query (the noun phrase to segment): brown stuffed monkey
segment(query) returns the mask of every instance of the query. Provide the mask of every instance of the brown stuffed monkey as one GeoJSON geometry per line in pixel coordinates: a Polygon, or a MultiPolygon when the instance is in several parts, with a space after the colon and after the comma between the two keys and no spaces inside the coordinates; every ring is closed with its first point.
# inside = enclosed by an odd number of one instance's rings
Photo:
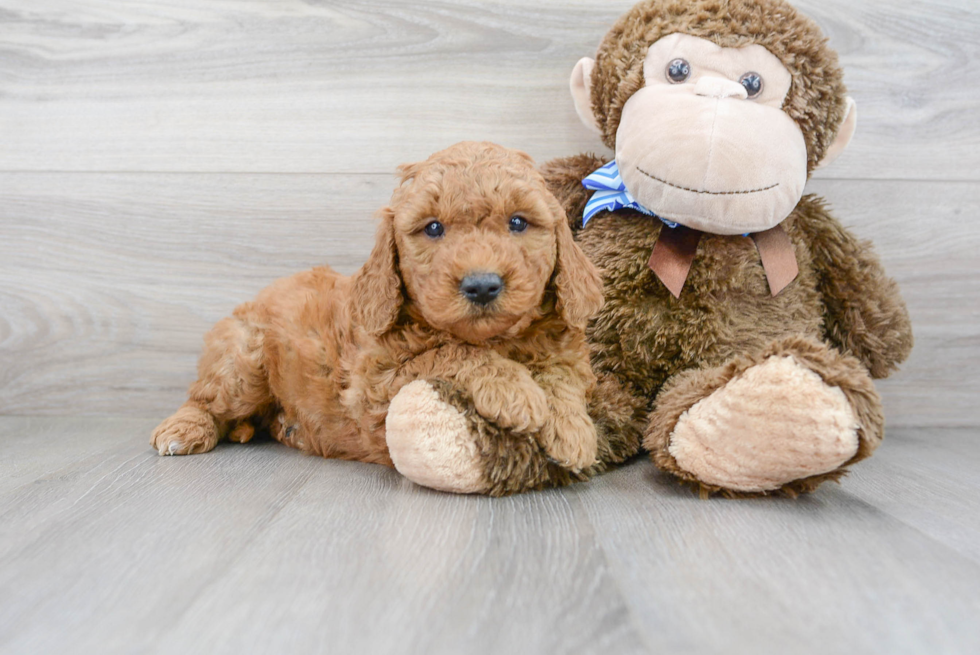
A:
{"type": "Polygon", "coordinates": [[[873,452],[883,437],[883,414],[872,379],[885,377],[907,358],[913,344],[909,318],[895,281],[887,277],[869,243],[858,240],[830,215],[822,199],[802,193],[810,173],[839,156],[855,131],[856,109],[845,91],[837,58],[816,25],[782,0],[644,0],[624,15],[603,40],[594,59],[581,59],[572,74],[571,89],[579,117],[616,153],[612,162],[586,155],[549,162],[545,175],[567,211],[581,247],[602,272],[607,303],[589,329],[593,366],[601,384],[591,409],[610,462],[631,455],[641,442],[660,468],[698,486],[702,492],[731,495],[809,492],[873,452]]]}

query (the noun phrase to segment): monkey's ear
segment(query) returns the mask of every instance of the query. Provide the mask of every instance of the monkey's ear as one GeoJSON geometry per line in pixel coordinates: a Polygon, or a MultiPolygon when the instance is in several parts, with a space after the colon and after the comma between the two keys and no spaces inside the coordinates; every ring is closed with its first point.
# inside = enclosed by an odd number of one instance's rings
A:
{"type": "Polygon", "coordinates": [[[592,106],[591,90],[592,86],[591,81],[595,63],[594,59],[586,57],[579,60],[573,70],[570,81],[570,88],[577,114],[588,129],[596,134],[602,134],[601,129],[595,117],[592,106]]]}
{"type": "Polygon", "coordinates": [[[857,114],[856,103],[849,95],[846,99],[847,105],[847,114],[840,127],[834,141],[828,148],[823,158],[817,168],[819,169],[828,166],[840,156],[849,144],[856,130],[857,118],[857,114]]]}
{"type": "Polygon", "coordinates": [[[370,335],[380,335],[389,329],[396,321],[403,301],[400,276],[398,270],[396,246],[394,232],[394,211],[387,206],[379,212],[381,220],[373,250],[366,263],[353,277],[351,283],[351,296],[353,317],[370,335]]]}

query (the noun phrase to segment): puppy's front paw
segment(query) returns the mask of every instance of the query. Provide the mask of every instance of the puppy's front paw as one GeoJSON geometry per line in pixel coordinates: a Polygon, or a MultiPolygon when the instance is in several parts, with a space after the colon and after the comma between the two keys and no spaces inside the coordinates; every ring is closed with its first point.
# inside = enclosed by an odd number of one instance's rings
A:
{"type": "Polygon", "coordinates": [[[427,381],[419,380],[402,387],[391,401],[386,419],[386,439],[391,459],[400,473],[417,484],[438,490],[459,493],[478,493],[486,491],[488,486],[480,460],[480,454],[465,416],[454,407],[441,399],[439,394],[427,381]]]}
{"type": "Polygon", "coordinates": [[[150,442],[160,455],[184,455],[208,452],[216,446],[219,438],[217,426],[214,417],[209,413],[199,408],[191,406],[183,406],[173,415],[161,423],[153,432],[150,442]]]}
{"type": "Polygon", "coordinates": [[[494,422],[500,427],[511,429],[520,432],[533,432],[542,429],[550,416],[549,404],[545,393],[533,380],[530,384],[508,385],[491,385],[474,391],[473,396],[474,405],[478,413],[486,419],[494,422]]]}
{"type": "Polygon", "coordinates": [[[596,463],[598,446],[597,434],[593,423],[586,413],[559,417],[549,423],[542,432],[543,446],[548,455],[563,467],[575,471],[584,469],[596,463]]]}

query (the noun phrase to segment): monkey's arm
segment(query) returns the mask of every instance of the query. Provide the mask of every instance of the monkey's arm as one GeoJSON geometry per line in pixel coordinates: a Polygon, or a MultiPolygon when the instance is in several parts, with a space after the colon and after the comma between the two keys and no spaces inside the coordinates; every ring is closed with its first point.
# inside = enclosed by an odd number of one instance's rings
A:
{"type": "Polygon", "coordinates": [[[549,416],[548,400],[544,391],[535,381],[525,366],[503,357],[492,349],[461,344],[448,344],[421,354],[399,368],[391,389],[396,391],[409,382],[418,379],[427,380],[440,379],[457,382],[470,396],[477,411],[483,417],[496,423],[499,427],[530,432],[540,430],[549,416]]]}
{"type": "Polygon", "coordinates": [[[582,154],[577,156],[554,159],[544,164],[541,168],[541,172],[550,190],[560,202],[568,217],[569,224],[573,232],[581,229],[583,212],[587,202],[593,192],[586,189],[582,186],[582,180],[608,162],[592,154],[582,154]]]}
{"type": "Polygon", "coordinates": [[[825,337],[842,350],[859,358],[867,367],[874,378],[885,378],[909,356],[914,343],[909,315],[896,282],[887,276],[870,242],[860,241],[829,214],[822,200],[813,196],[805,196],[798,207],[797,226],[802,230],[813,255],[825,308],[825,337]]]}

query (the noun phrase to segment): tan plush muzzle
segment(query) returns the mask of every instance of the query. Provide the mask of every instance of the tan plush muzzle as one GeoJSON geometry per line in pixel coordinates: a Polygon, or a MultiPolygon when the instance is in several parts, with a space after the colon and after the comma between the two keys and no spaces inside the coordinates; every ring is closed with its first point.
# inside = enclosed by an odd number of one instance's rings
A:
{"type": "Polygon", "coordinates": [[[789,74],[779,61],[761,47],[726,49],[688,35],[670,35],[650,48],[645,64],[646,85],[626,102],[617,134],[617,161],[625,186],[636,199],[659,216],[705,232],[720,234],[739,234],[764,231],[784,221],[801,198],[807,177],[807,150],[801,129],[780,107],[789,87],[789,74]],[[681,60],[688,64],[689,78],[677,84],[666,74],[671,62],[681,60]],[[742,76],[755,73],[765,83],[758,95],[751,97],[739,80],[742,76]]]}

